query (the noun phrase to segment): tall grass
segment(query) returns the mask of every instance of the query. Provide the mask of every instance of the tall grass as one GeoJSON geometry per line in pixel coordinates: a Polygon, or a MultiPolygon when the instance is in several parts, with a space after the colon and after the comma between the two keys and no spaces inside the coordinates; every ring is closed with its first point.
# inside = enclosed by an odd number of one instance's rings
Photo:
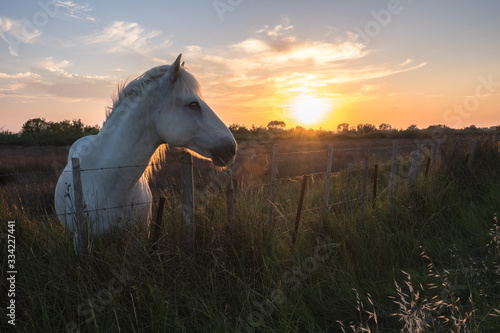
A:
{"type": "MultiPolygon", "coordinates": [[[[160,242],[154,246],[141,236],[133,235],[107,243],[97,244],[91,256],[82,258],[74,256],[70,235],[52,214],[50,187],[42,182],[37,188],[25,191],[40,191],[40,197],[19,200],[15,197],[26,195],[20,184],[16,188],[1,184],[0,221],[15,220],[17,248],[17,317],[15,329],[2,323],[3,328],[24,332],[335,332],[343,331],[363,332],[497,332],[500,327],[500,228],[497,215],[500,204],[500,159],[497,148],[490,140],[479,144],[475,163],[469,168],[465,162],[466,152],[462,149],[444,156],[437,172],[425,178],[422,172],[411,191],[406,184],[410,158],[404,155],[399,162],[396,191],[391,201],[388,190],[387,165],[379,165],[379,193],[373,209],[369,186],[365,216],[360,216],[359,201],[352,201],[346,218],[343,204],[334,205],[327,215],[322,208],[324,184],[322,176],[313,177],[308,184],[297,242],[292,251],[291,242],[300,181],[288,180],[278,183],[275,228],[271,233],[267,224],[269,187],[239,184],[236,193],[237,214],[234,231],[228,227],[225,214],[225,198],[217,187],[200,188],[203,198],[196,210],[196,247],[190,254],[183,250],[180,220],[181,203],[175,187],[164,186],[159,172],[151,178],[158,192],[167,196],[160,242]]],[[[332,176],[330,203],[344,202],[346,172],[342,170],[332,176]]],[[[363,166],[360,162],[353,167],[351,197],[360,197],[363,166]]],[[[2,267],[7,263],[3,250],[2,267]]],[[[369,185],[374,180],[370,169],[369,185]]]]}

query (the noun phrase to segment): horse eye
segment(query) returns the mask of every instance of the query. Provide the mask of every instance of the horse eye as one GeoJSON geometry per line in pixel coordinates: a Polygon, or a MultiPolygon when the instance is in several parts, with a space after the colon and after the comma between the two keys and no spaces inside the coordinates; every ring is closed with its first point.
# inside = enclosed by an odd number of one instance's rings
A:
{"type": "Polygon", "coordinates": [[[200,106],[199,102],[195,101],[189,103],[189,108],[193,109],[194,110],[201,110],[201,106],[200,106]]]}

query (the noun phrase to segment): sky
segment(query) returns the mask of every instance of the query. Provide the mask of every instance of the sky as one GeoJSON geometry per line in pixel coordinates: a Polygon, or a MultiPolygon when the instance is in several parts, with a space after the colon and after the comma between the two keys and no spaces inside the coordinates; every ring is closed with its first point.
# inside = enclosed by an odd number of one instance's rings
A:
{"type": "Polygon", "coordinates": [[[149,0],[137,1],[19,0],[0,2],[0,130],[18,133],[26,120],[39,117],[51,121],[81,119],[85,124],[101,126],[105,118],[105,107],[109,105],[120,81],[133,79],[152,67],[172,63],[181,52],[187,68],[200,81],[204,99],[226,124],[265,126],[272,120],[284,121],[289,129],[298,126],[336,131],[338,124],[389,124],[396,128],[405,128],[414,124],[423,129],[436,123],[456,128],[471,126],[486,127],[500,125],[500,0],[318,0],[298,1],[272,0],[189,0],[171,1],[149,0]]]}

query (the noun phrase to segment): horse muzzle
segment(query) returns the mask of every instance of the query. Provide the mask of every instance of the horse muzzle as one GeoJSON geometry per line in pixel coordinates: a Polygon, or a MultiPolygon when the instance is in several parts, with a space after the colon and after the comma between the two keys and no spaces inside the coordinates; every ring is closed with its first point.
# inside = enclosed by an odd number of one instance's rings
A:
{"type": "Polygon", "coordinates": [[[237,150],[236,144],[234,141],[228,144],[224,144],[212,149],[210,152],[211,154],[211,159],[214,165],[217,166],[222,167],[226,166],[230,164],[234,161],[237,150]]]}

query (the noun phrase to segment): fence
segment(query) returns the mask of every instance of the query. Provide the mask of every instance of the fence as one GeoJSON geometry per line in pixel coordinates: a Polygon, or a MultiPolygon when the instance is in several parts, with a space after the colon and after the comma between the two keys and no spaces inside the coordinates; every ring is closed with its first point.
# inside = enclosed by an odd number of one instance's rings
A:
{"type": "MultiPolygon", "coordinates": [[[[269,183],[262,183],[256,186],[269,186],[269,204],[268,229],[271,234],[274,229],[277,185],[281,182],[288,180],[301,180],[301,188],[296,212],[292,237],[292,249],[296,241],[302,213],[306,211],[323,210],[327,215],[333,206],[339,205],[343,206],[344,216],[344,221],[347,220],[351,204],[359,202],[361,218],[365,215],[367,203],[367,195],[371,154],[373,149],[368,145],[357,150],[364,149],[365,153],[363,166],[358,170],[362,172],[362,188],[360,197],[351,198],[351,176],[354,172],[352,163],[348,164],[346,172],[345,196],[343,202],[330,203],[330,192],[332,177],[332,166],[335,156],[334,144],[330,144],[327,150],[308,152],[287,152],[280,154],[278,145],[274,143],[271,155],[270,178],[269,183]],[[323,172],[319,172],[289,177],[277,178],[278,156],[285,155],[310,154],[312,153],[319,154],[324,152],[327,156],[327,162],[323,172]],[[308,180],[319,175],[324,176],[325,185],[324,186],[323,207],[316,207],[303,210],[303,202],[308,180]]],[[[183,153],[181,161],[182,207],[182,230],[185,250],[190,251],[194,248],[195,240],[195,189],[193,177],[193,157],[188,153],[183,153]]],[[[398,141],[394,140],[392,146],[382,148],[391,148],[392,152],[391,165],[389,179],[389,196],[392,201],[394,193],[399,150],[404,147],[408,148],[415,147],[408,176],[408,188],[412,189],[421,170],[423,159],[424,144],[408,145],[398,145],[398,141]]],[[[84,227],[85,223],[84,214],[83,197],[81,190],[81,172],[92,171],[89,169],[81,171],[78,159],[73,159],[73,173],[75,197],[75,213],[79,226],[82,226],[78,233],[82,238],[80,242],[86,248],[84,227]]],[[[234,177],[233,170],[229,168],[223,173],[225,180],[218,182],[225,184],[227,224],[231,233],[234,231],[237,211],[235,196],[234,177]]],[[[433,158],[432,171],[435,172],[439,164],[441,143],[438,139],[428,150],[433,150],[425,162],[424,176],[427,177],[431,169],[431,163],[433,158]]],[[[161,197],[158,202],[156,219],[152,224],[152,242],[158,242],[162,222],[163,208],[166,199],[161,197]]],[[[373,180],[372,190],[373,189],[371,205],[374,209],[378,193],[378,164],[374,164],[372,176],[373,180]]],[[[477,143],[477,139],[472,139],[466,163],[470,167],[474,161],[477,143]]],[[[105,209],[121,208],[119,206],[105,209]]],[[[342,149],[336,152],[346,150],[342,149]]]]}
{"type": "MultiPolygon", "coordinates": [[[[388,196],[391,201],[395,191],[396,179],[402,184],[401,176],[397,176],[398,159],[404,149],[411,151],[411,163],[406,180],[408,189],[414,188],[418,174],[422,174],[426,177],[437,169],[442,155],[442,145],[440,141],[430,143],[400,144],[395,139],[391,146],[381,146],[375,147],[368,145],[355,148],[337,148],[333,145],[329,145],[326,150],[287,151],[287,146],[273,145],[271,151],[245,156],[246,159],[264,157],[269,164],[268,177],[266,181],[246,186],[234,181],[240,172],[236,163],[214,176],[212,180],[225,194],[225,200],[227,224],[231,233],[235,230],[235,226],[238,209],[236,205],[236,195],[242,188],[247,189],[269,187],[267,226],[270,233],[274,230],[277,187],[284,181],[301,181],[300,194],[296,206],[295,216],[292,237],[292,248],[296,241],[302,214],[309,211],[322,211],[327,215],[334,209],[343,212],[343,220],[347,220],[350,209],[355,204],[359,205],[359,212],[361,217],[365,215],[367,206],[374,208],[380,194],[379,175],[379,163],[370,162],[374,150],[381,149],[391,152],[390,160],[390,169],[388,177],[388,185],[381,190],[388,192],[388,196]],[[312,154],[323,156],[325,163],[323,170],[278,178],[278,162],[281,157],[287,156],[293,158],[300,156],[311,156],[312,154]],[[343,200],[332,203],[330,198],[333,171],[332,166],[340,152],[355,152],[364,154],[359,168],[355,169],[351,160],[343,169],[346,173],[343,200]],[[324,184],[323,202],[320,206],[304,209],[303,204],[308,182],[317,179],[319,175],[324,184]],[[352,178],[355,173],[360,173],[362,186],[360,195],[353,197],[352,186],[352,178]],[[368,188],[372,186],[371,202],[368,201],[368,188]],[[427,148],[424,160],[424,145],[427,148]]],[[[195,199],[200,199],[202,191],[195,191],[194,181],[193,158],[189,153],[183,153],[180,163],[182,203],[182,234],[185,248],[188,252],[194,248],[195,240],[195,199]]],[[[73,176],[75,196],[75,212],[80,226],[84,226],[84,216],[92,211],[120,209],[125,207],[108,207],[89,210],[84,208],[81,189],[78,185],[82,173],[98,170],[132,168],[145,166],[134,165],[86,169],[79,169],[79,162],[75,160],[73,164],[73,176]]],[[[156,218],[151,224],[151,239],[153,243],[158,241],[162,224],[163,209],[166,198],[160,197],[152,202],[157,204],[156,218]]],[[[473,165],[477,147],[477,140],[466,141],[469,147],[465,163],[469,168],[473,165]]],[[[0,181],[8,177],[22,176],[22,173],[0,175],[0,181]]],[[[150,204],[150,202],[134,203],[134,206],[150,204]]],[[[41,174],[49,172],[32,172],[27,174],[41,174]]],[[[83,229],[79,234],[85,238],[83,229]]],[[[86,248],[84,239],[80,244],[86,248]]],[[[447,146],[454,146],[448,140],[447,146]]],[[[454,142],[455,149],[458,143],[454,142]]],[[[386,176],[384,169],[382,173],[386,176]]]]}

